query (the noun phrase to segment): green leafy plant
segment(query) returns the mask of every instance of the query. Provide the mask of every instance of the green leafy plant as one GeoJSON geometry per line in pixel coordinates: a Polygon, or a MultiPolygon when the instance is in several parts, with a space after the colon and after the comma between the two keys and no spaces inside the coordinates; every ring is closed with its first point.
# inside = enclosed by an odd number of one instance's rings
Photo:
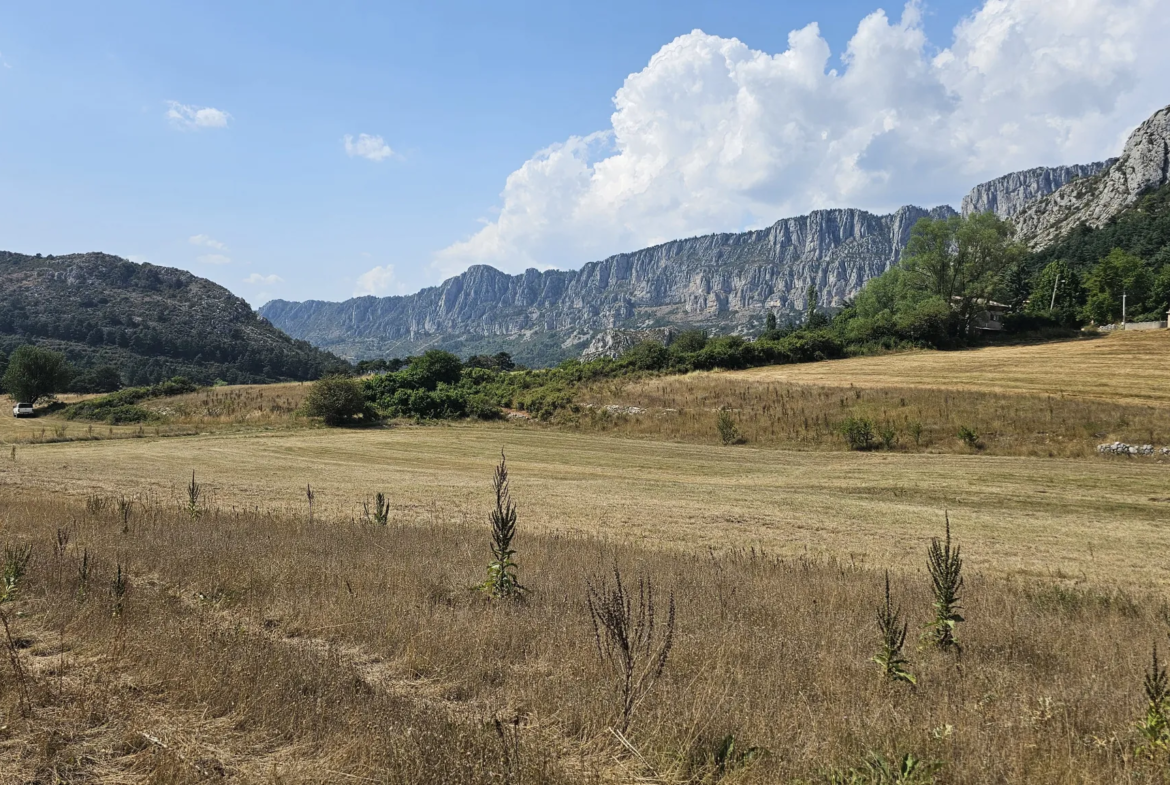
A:
{"type": "Polygon", "coordinates": [[[515,599],[528,590],[520,584],[516,573],[518,568],[513,559],[516,552],[513,547],[517,521],[517,510],[510,498],[509,477],[505,455],[501,450],[501,459],[494,472],[493,483],[495,506],[489,517],[491,528],[491,549],[492,559],[487,568],[487,579],[476,588],[496,599],[515,599]]]}
{"type": "Polygon", "coordinates": [[[903,651],[908,628],[908,624],[902,620],[900,609],[894,607],[891,598],[888,570],[885,576],[884,604],[878,607],[877,622],[881,637],[881,647],[878,654],[873,657],[872,661],[878,664],[887,678],[894,681],[900,681],[915,685],[917,678],[906,669],[910,662],[904,657],[903,651]]]}
{"type": "Polygon", "coordinates": [[[1136,727],[1143,740],[1139,747],[1139,751],[1147,755],[1153,755],[1160,751],[1166,751],[1170,745],[1170,683],[1165,666],[1159,660],[1156,642],[1152,648],[1152,662],[1144,678],[1144,690],[1147,703],[1145,716],[1138,722],[1136,727]]]}
{"type": "Polygon", "coordinates": [[[945,541],[933,537],[927,552],[928,558],[928,569],[932,583],[934,617],[926,627],[925,640],[941,649],[962,650],[955,636],[955,626],[965,620],[959,613],[960,593],[963,587],[962,560],[959,545],[952,545],[949,518],[947,514],[945,541]]]}
{"type": "Polygon", "coordinates": [[[980,447],[980,439],[978,433],[968,426],[964,425],[958,429],[958,437],[963,444],[969,448],[976,449],[980,447]]]}
{"type": "Polygon", "coordinates": [[[934,773],[942,766],[937,762],[926,762],[909,753],[889,759],[878,753],[871,753],[864,758],[861,766],[830,770],[824,773],[824,778],[828,785],[928,785],[934,782],[934,773]]]}
{"type": "Polygon", "coordinates": [[[893,427],[889,425],[882,425],[878,432],[879,437],[883,448],[887,450],[893,449],[896,445],[897,439],[897,430],[893,427]]]}
{"type": "Polygon", "coordinates": [[[871,450],[875,443],[875,433],[873,423],[868,419],[851,416],[841,424],[840,431],[851,450],[864,451],[871,450]]]}
{"type": "Polygon", "coordinates": [[[692,781],[703,782],[718,782],[734,771],[745,769],[765,754],[765,750],[757,746],[742,746],[732,733],[712,740],[704,744],[700,743],[690,756],[689,767],[692,781]]]}
{"type": "Polygon", "coordinates": [[[923,432],[923,424],[919,421],[916,420],[909,423],[907,427],[907,431],[913,440],[916,447],[921,446],[921,439],[923,432]]]}
{"type": "Polygon", "coordinates": [[[723,445],[731,445],[741,443],[743,440],[737,425],[731,411],[724,407],[719,410],[717,417],[717,428],[723,445]]]}
{"type": "Polygon", "coordinates": [[[587,589],[587,604],[593,626],[598,654],[602,661],[610,666],[617,678],[620,700],[618,733],[625,734],[636,710],[665,669],[672,646],[675,627],[675,605],[673,593],[669,596],[666,623],[659,624],[653,587],[649,576],[640,578],[636,595],[628,592],[623,584],[619,568],[614,566],[614,585],[589,583],[587,589]]]}

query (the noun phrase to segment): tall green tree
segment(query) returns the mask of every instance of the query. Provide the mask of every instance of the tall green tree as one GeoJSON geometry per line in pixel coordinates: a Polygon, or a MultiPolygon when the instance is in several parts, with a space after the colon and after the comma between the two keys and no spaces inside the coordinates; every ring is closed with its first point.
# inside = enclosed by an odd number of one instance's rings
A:
{"type": "Polygon", "coordinates": [[[1086,317],[1100,325],[1120,321],[1123,314],[1123,298],[1127,320],[1131,320],[1145,311],[1147,300],[1152,292],[1155,278],[1142,259],[1119,248],[1115,248],[1096,265],[1086,278],[1088,296],[1084,311],[1086,317]]]}
{"type": "Polygon", "coordinates": [[[1080,322],[1082,309],[1085,303],[1085,290],[1079,273],[1071,268],[1064,260],[1058,260],[1049,263],[1034,276],[1027,308],[1028,313],[1049,316],[1067,325],[1074,325],[1080,322]]]}
{"type": "Polygon", "coordinates": [[[24,345],[17,348],[10,357],[3,378],[3,386],[14,399],[23,402],[35,403],[41,399],[65,390],[70,382],[71,374],[66,358],[62,354],[30,345],[24,345]]]}
{"type": "Polygon", "coordinates": [[[1011,239],[1010,225],[991,214],[977,214],[966,218],[955,216],[948,219],[922,219],[915,225],[903,256],[902,265],[915,285],[951,304],[956,311],[964,331],[969,330],[971,319],[978,310],[980,301],[991,300],[1001,286],[1004,273],[1022,257],[1023,249],[1011,239]]]}

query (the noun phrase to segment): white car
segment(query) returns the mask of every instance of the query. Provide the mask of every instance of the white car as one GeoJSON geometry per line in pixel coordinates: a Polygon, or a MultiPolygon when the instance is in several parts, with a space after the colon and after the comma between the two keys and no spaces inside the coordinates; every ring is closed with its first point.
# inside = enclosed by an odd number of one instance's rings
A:
{"type": "Polygon", "coordinates": [[[34,407],[32,403],[18,403],[13,408],[13,416],[18,418],[25,416],[34,416],[34,407]]]}

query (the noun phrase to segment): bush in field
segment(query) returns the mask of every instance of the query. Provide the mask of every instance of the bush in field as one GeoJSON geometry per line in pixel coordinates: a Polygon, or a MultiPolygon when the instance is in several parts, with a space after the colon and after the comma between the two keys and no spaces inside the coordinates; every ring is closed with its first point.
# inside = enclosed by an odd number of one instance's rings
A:
{"type": "Polygon", "coordinates": [[[340,376],[329,376],[314,382],[303,406],[304,414],[310,417],[321,418],[327,426],[336,426],[370,419],[370,409],[363,393],[361,385],[352,378],[340,376]]]}
{"type": "Polygon", "coordinates": [[[720,408],[717,418],[717,428],[724,446],[737,444],[743,441],[737,425],[730,411],[726,408],[720,408]]]}
{"type": "Polygon", "coordinates": [[[961,442],[966,446],[972,449],[977,449],[980,445],[979,434],[973,429],[965,425],[959,427],[958,436],[961,442]]]}
{"type": "Polygon", "coordinates": [[[69,383],[71,375],[65,356],[59,353],[29,345],[24,345],[17,348],[8,359],[8,363],[3,378],[3,386],[16,401],[35,403],[39,400],[65,390],[69,383]]]}
{"type": "Polygon", "coordinates": [[[848,445],[851,450],[863,451],[872,449],[875,444],[875,433],[873,423],[868,419],[851,416],[842,423],[840,430],[848,445]]]}

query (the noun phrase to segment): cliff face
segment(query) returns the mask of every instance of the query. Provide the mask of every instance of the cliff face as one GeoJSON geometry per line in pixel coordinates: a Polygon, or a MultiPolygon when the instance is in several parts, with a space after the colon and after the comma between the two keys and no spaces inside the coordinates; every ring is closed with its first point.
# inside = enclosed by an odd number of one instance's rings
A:
{"type": "Polygon", "coordinates": [[[1052,193],[1074,180],[1093,176],[1114,164],[1119,159],[1113,158],[1106,161],[1087,164],[1053,167],[1039,167],[1009,174],[976,186],[962,200],[961,213],[965,217],[975,213],[993,213],[1002,219],[1009,219],[1024,209],[1026,205],[1052,193]]]}
{"type": "Polygon", "coordinates": [[[272,301],[259,312],[287,333],[354,358],[403,355],[436,345],[469,352],[503,346],[525,362],[550,362],[577,354],[601,334],[609,330],[698,325],[734,331],[762,319],[767,307],[783,312],[803,310],[808,284],[816,284],[824,304],[837,304],[854,295],[867,280],[885,271],[899,259],[914,223],[922,217],[949,217],[955,210],[944,206],[929,211],[909,206],[883,217],[852,209],[826,210],[780,221],[766,229],[680,240],[591,263],[576,271],[528,271],[515,277],[481,265],[443,283],[406,297],[361,297],[338,303],[272,301]]]}
{"type": "Polygon", "coordinates": [[[1013,217],[1017,235],[1032,247],[1039,249],[1051,244],[1071,229],[1082,223],[1095,228],[1103,225],[1125,208],[1131,206],[1144,191],[1162,186],[1170,180],[1170,106],[1159,111],[1139,126],[1127,140],[1121,156],[1094,176],[1070,182],[1049,195],[1028,205],[1013,217]]]}

